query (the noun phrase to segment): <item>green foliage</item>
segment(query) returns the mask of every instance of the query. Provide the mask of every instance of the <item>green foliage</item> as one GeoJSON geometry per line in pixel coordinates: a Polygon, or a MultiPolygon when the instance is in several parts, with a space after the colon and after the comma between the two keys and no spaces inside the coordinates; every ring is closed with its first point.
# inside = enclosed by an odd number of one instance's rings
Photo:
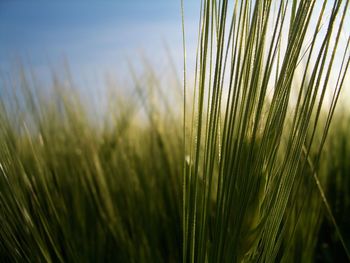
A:
{"type": "MultiPolygon", "coordinates": [[[[335,117],[332,128],[329,135],[328,142],[325,147],[325,152],[322,159],[322,165],[320,171],[320,175],[324,180],[323,185],[325,185],[327,197],[335,219],[344,238],[344,243],[348,249],[350,246],[349,212],[350,206],[350,168],[349,157],[350,151],[349,138],[350,120],[346,108],[339,108],[338,113],[335,117]]],[[[316,252],[317,260],[325,262],[347,262],[347,256],[342,248],[342,244],[334,232],[334,227],[330,218],[327,215],[323,220],[319,231],[316,252]]]]}
{"type": "Polygon", "coordinates": [[[337,115],[334,126],[330,129],[336,105],[345,81],[350,61],[349,36],[342,42],[344,22],[349,13],[349,1],[254,1],[202,0],[200,16],[194,87],[190,87],[186,72],[185,21],[183,16],[184,50],[184,93],[169,81],[163,83],[157,76],[158,72],[144,58],[145,74],[140,76],[130,65],[132,84],[130,96],[125,93],[110,97],[100,113],[75,90],[70,76],[65,86],[58,76],[53,76],[53,87],[42,89],[34,76],[24,70],[4,83],[0,101],[0,262],[7,262],[300,262],[349,260],[350,235],[348,221],[350,204],[349,163],[350,148],[347,134],[350,129],[347,112],[337,115]]]}
{"type": "Polygon", "coordinates": [[[55,87],[58,92],[51,97],[40,100],[29,80],[23,80],[24,87],[16,91],[10,101],[23,101],[22,110],[6,106],[6,101],[2,99],[3,107],[1,113],[0,146],[0,257],[2,262],[97,262],[101,261],[134,262],[180,262],[181,230],[180,220],[181,202],[181,151],[181,129],[168,119],[155,120],[156,109],[141,112],[147,115],[152,122],[141,116],[137,116],[138,105],[125,98],[129,103],[124,106],[120,103],[105,123],[97,122],[88,117],[82,104],[70,89],[67,94],[58,82],[55,87]]]}
{"type": "Polygon", "coordinates": [[[338,48],[345,18],[349,11],[349,1],[314,1],[220,1],[202,0],[195,84],[196,95],[193,101],[193,118],[187,122],[190,139],[185,148],[189,161],[185,162],[184,187],[184,197],[183,262],[239,262],[243,261],[264,262],[284,261],[291,262],[307,262],[311,260],[316,241],[315,237],[320,223],[320,205],[324,203],[346,252],[350,256],[330,209],[317,175],[320,163],[320,158],[339,93],[343,85],[350,59],[348,50],[349,36],[343,48],[338,48]],[[336,77],[335,89],[330,89],[330,77],[333,73],[336,77]],[[310,199],[306,202],[299,197],[310,191],[310,199]],[[296,75],[302,62],[304,66],[301,78],[296,75]],[[341,68],[334,67],[336,57],[340,57],[341,68]],[[327,106],[324,101],[327,96],[333,99],[327,106]],[[326,28],[324,33],[320,32],[322,25],[326,28]],[[328,18],[325,10],[331,10],[328,18]]]}

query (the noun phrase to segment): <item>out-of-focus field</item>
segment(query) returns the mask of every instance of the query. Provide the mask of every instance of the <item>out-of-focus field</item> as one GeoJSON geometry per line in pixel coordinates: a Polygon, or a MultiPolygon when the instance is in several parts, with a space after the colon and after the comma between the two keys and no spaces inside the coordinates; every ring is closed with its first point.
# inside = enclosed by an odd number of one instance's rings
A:
{"type": "MultiPolygon", "coordinates": [[[[149,96],[154,92],[152,83],[157,83],[157,77],[152,75],[149,86],[143,84],[144,90],[136,88],[141,82],[135,82],[133,97],[113,96],[109,97],[109,108],[101,119],[91,118],[88,103],[80,100],[78,92],[68,85],[58,81],[49,89],[53,92],[45,97],[37,93],[32,82],[22,76],[18,79],[21,84],[7,89],[7,97],[1,98],[0,159],[0,203],[1,209],[0,244],[0,257],[3,262],[32,261],[92,262],[101,261],[134,262],[180,262],[182,247],[182,191],[183,157],[182,122],[178,112],[170,109],[171,102],[159,97],[149,96]]],[[[287,223],[288,228],[284,234],[280,254],[298,260],[305,257],[327,262],[346,258],[333,226],[324,208],[311,172],[307,169],[302,180],[295,187],[295,195],[288,206],[287,223]]],[[[337,113],[323,152],[319,177],[341,232],[348,246],[350,241],[349,229],[350,187],[350,145],[348,137],[350,130],[350,116],[346,110],[341,109],[337,113]]]]}

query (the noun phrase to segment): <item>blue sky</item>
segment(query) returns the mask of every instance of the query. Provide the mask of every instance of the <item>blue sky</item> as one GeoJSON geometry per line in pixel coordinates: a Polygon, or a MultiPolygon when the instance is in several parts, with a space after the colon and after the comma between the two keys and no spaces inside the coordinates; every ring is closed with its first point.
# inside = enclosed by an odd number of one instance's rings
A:
{"type": "MultiPolygon", "coordinates": [[[[143,53],[156,65],[162,67],[165,57],[164,41],[169,46],[177,65],[181,67],[182,56],[181,45],[181,23],[180,0],[141,0],[89,1],[10,1],[2,0],[0,4],[0,70],[4,72],[11,72],[19,58],[26,65],[30,65],[42,79],[49,76],[48,64],[58,69],[63,66],[64,58],[67,58],[71,69],[75,75],[86,77],[93,75],[100,76],[107,72],[112,73],[117,72],[122,75],[127,74],[127,59],[136,64],[143,53]]],[[[186,25],[188,36],[188,49],[194,48],[195,31],[197,20],[199,1],[186,1],[186,25]]]]}
{"type": "MultiPolygon", "coordinates": [[[[141,59],[141,54],[145,55],[160,71],[164,70],[168,64],[167,57],[165,53],[164,42],[169,46],[180,74],[182,67],[182,44],[180,0],[106,0],[102,1],[82,0],[70,1],[66,0],[52,1],[37,0],[33,1],[5,0],[0,0],[0,72],[11,73],[16,69],[18,60],[31,67],[41,79],[49,79],[50,73],[49,65],[58,71],[63,68],[65,57],[76,81],[93,86],[97,83],[102,83],[106,74],[123,78],[129,75],[127,59],[136,66],[141,59]]],[[[185,11],[188,54],[194,54],[200,0],[185,0],[185,11]]],[[[344,36],[348,36],[350,25],[350,19],[346,19],[344,36]]],[[[188,63],[193,64],[194,57],[188,56],[188,63]]]]}

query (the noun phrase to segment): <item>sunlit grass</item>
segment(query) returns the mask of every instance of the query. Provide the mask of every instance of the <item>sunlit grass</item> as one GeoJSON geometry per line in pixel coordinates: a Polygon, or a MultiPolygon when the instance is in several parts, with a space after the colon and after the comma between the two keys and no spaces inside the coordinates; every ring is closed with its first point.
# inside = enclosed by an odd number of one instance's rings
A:
{"type": "MultiPolygon", "coordinates": [[[[51,85],[40,88],[35,76],[23,68],[16,74],[4,78],[0,106],[0,262],[280,262],[346,261],[349,257],[350,240],[348,224],[350,203],[349,166],[350,145],[348,141],[350,112],[341,108],[335,114],[335,108],[342,89],[348,87],[345,78],[350,61],[349,38],[342,42],[343,21],[349,14],[349,1],[219,1],[203,0],[201,4],[197,54],[186,54],[197,58],[193,87],[184,62],[184,86],[173,80],[160,81],[158,69],[144,58],[144,74],[140,73],[130,65],[130,84],[117,93],[109,87],[108,98],[99,112],[75,87],[72,78],[53,74],[51,85]]],[[[187,27],[184,19],[183,30],[187,27]]]]}
{"type": "Polygon", "coordinates": [[[323,203],[349,260],[349,252],[333,216],[319,179],[320,159],[338,97],[342,88],[349,63],[349,35],[343,48],[338,48],[345,18],[349,12],[349,1],[324,1],[316,5],[316,1],[216,1],[202,0],[197,57],[195,95],[192,108],[194,118],[187,123],[190,139],[185,148],[190,161],[185,163],[184,192],[183,262],[238,262],[245,261],[272,262],[276,261],[309,262],[312,258],[320,216],[320,208],[323,203]],[[302,61],[304,70],[299,80],[295,74],[302,61]],[[326,95],[333,99],[328,106],[324,102],[326,95]],[[307,203],[299,198],[309,192],[307,203]],[[335,74],[336,84],[330,84],[330,77],[335,74]],[[334,69],[337,62],[342,67],[334,69]],[[321,34],[321,27],[326,29],[321,34]]]}

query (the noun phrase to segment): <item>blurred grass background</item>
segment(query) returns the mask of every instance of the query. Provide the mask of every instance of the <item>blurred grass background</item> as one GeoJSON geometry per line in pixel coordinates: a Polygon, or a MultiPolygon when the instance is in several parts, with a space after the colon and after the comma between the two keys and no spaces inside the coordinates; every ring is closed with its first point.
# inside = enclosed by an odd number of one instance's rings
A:
{"type": "MultiPolygon", "coordinates": [[[[42,101],[40,95],[33,93],[33,88],[27,80],[22,79],[19,89],[8,89],[13,97],[9,101],[1,100],[1,145],[0,149],[1,179],[1,241],[0,257],[3,261],[60,261],[87,262],[106,261],[129,262],[178,262],[181,243],[180,205],[181,163],[179,126],[169,118],[160,119],[155,108],[144,108],[143,116],[135,117],[140,105],[131,103],[134,98],[118,99],[124,102],[113,105],[114,109],[103,121],[91,120],[87,114],[88,105],[81,102],[78,95],[73,95],[73,90],[63,88],[57,81],[54,94],[42,101]],[[8,102],[18,102],[20,106],[9,107],[8,102]]],[[[147,104],[151,100],[142,98],[147,104]]]]}
{"type": "MultiPolygon", "coordinates": [[[[0,158],[0,257],[3,262],[95,262],[100,261],[115,262],[180,262],[182,250],[182,200],[182,124],[179,112],[169,110],[174,103],[158,96],[160,92],[152,92],[152,83],[159,81],[154,73],[146,78],[135,78],[134,95],[110,97],[109,109],[102,119],[91,118],[88,102],[80,99],[78,91],[57,76],[51,95],[43,96],[39,89],[35,91],[34,83],[23,75],[16,78],[18,86],[7,87],[7,96],[1,99],[0,158]],[[146,87],[142,92],[139,86],[146,87]]],[[[279,254],[280,259],[295,262],[336,262],[346,261],[346,256],[324,208],[316,185],[308,170],[302,180],[296,185],[285,218],[288,228],[284,234],[279,254]]],[[[350,129],[350,117],[346,108],[340,108],[337,112],[321,161],[320,178],[333,212],[347,245],[350,241],[349,226],[350,191],[349,187],[350,151],[348,136],[350,129]]],[[[174,86],[172,92],[177,93],[179,87],[174,86]]]]}

